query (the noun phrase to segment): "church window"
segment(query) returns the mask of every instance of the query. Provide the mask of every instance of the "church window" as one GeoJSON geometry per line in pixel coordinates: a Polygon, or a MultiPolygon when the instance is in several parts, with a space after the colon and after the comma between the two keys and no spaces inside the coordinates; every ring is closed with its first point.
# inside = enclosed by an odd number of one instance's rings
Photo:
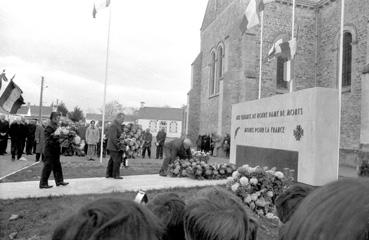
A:
{"type": "Polygon", "coordinates": [[[277,83],[277,88],[280,89],[287,89],[287,81],[285,81],[286,79],[286,75],[287,65],[286,67],[287,62],[286,59],[282,58],[283,57],[278,57],[277,60],[277,77],[276,75],[277,83]]]}
{"type": "Polygon", "coordinates": [[[343,87],[350,86],[351,84],[351,76],[352,56],[352,35],[350,32],[346,32],[344,33],[343,46],[343,60],[342,65],[343,63],[342,70],[342,85],[343,87]]]}
{"type": "Polygon", "coordinates": [[[222,46],[219,46],[218,49],[218,79],[222,78],[223,76],[223,72],[224,56],[224,50],[222,46]]]}
{"type": "Polygon", "coordinates": [[[216,93],[215,90],[216,82],[215,84],[216,78],[215,74],[216,72],[216,54],[213,50],[211,53],[210,74],[209,89],[209,95],[211,96],[215,94],[216,93]]]}

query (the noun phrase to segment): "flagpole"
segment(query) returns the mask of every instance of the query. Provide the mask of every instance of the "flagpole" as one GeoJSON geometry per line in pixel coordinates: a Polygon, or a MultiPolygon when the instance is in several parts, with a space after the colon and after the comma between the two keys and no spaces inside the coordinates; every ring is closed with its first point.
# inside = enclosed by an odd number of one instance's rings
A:
{"type": "MultiPolygon", "coordinates": [[[[289,68],[288,68],[290,76],[290,83],[289,91],[290,93],[293,92],[293,88],[294,74],[292,73],[293,69],[291,66],[292,64],[292,59],[288,61],[287,64],[289,64],[289,68]]],[[[291,39],[295,38],[294,37],[295,20],[295,12],[296,4],[296,0],[293,0],[292,13],[292,28],[291,39]]]]}
{"type": "Polygon", "coordinates": [[[105,112],[106,98],[106,94],[108,75],[109,58],[110,44],[110,36],[111,16],[111,9],[112,7],[110,5],[109,9],[109,13],[108,30],[107,43],[106,58],[105,75],[104,88],[103,105],[102,122],[100,150],[100,162],[102,165],[103,153],[103,145],[104,137],[105,117],[105,112]]]}
{"type": "MultiPolygon", "coordinates": [[[[343,49],[344,29],[344,7],[345,1],[341,0],[341,12],[340,33],[340,37],[339,58],[339,63],[338,84],[338,107],[339,105],[338,114],[338,159],[339,157],[340,150],[341,130],[341,120],[342,100],[342,83],[343,63],[343,49]]],[[[337,164],[337,177],[339,173],[339,164],[337,164]]]]}
{"type": "Polygon", "coordinates": [[[260,12],[261,24],[260,42],[260,51],[259,68],[259,75],[258,92],[258,99],[261,99],[261,90],[262,72],[262,66],[263,42],[263,36],[264,20],[263,11],[260,12]]]}

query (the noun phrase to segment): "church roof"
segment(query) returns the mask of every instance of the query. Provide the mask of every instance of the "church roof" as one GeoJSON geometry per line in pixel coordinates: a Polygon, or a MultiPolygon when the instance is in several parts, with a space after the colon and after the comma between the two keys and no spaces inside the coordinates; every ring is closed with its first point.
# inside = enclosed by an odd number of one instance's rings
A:
{"type": "Polygon", "coordinates": [[[170,108],[162,107],[164,108],[158,107],[144,107],[140,109],[138,113],[138,119],[142,119],[163,120],[167,120],[182,121],[183,119],[183,109],[181,108],[170,108]]]}

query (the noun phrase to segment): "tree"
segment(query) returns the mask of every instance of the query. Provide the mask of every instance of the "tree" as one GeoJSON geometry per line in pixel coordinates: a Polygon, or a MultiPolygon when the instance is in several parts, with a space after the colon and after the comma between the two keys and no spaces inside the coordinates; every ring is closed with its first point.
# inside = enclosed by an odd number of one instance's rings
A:
{"type": "MultiPolygon", "coordinates": [[[[120,104],[117,100],[113,100],[113,101],[106,103],[105,108],[105,117],[106,119],[113,118],[117,113],[122,112],[124,111],[122,104],[120,104]]],[[[102,112],[103,112],[102,108],[101,111],[102,112]]]]}
{"type": "Polygon", "coordinates": [[[57,108],[57,111],[61,113],[62,116],[67,116],[68,112],[69,112],[64,102],[60,102],[60,103],[57,108]]]}
{"type": "Polygon", "coordinates": [[[73,111],[69,113],[69,118],[74,122],[79,122],[79,121],[84,119],[84,115],[82,110],[77,106],[76,106],[73,111]]]}

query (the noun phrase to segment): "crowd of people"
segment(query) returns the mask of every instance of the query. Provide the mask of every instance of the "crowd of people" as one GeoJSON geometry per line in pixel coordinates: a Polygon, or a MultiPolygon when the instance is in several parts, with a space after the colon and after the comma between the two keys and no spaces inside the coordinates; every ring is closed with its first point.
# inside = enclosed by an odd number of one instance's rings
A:
{"type": "MultiPolygon", "coordinates": [[[[115,239],[166,240],[253,240],[258,239],[258,232],[263,230],[259,224],[259,219],[232,193],[220,187],[209,187],[198,191],[195,195],[185,200],[175,193],[171,192],[160,193],[152,198],[148,197],[148,203],[116,198],[106,199],[99,199],[84,206],[79,211],[58,224],[52,236],[53,240],[115,239]]],[[[282,195],[277,198],[277,215],[281,220],[279,226],[279,240],[369,240],[369,179],[346,179],[331,183],[316,189],[310,186],[299,184],[292,186],[282,195]]]]}
{"type": "Polygon", "coordinates": [[[230,153],[230,135],[228,134],[224,135],[226,136],[221,136],[215,133],[210,134],[200,135],[199,135],[196,141],[196,146],[198,151],[209,153],[214,157],[219,156],[220,151],[224,152],[226,157],[228,158],[230,153]]]}

